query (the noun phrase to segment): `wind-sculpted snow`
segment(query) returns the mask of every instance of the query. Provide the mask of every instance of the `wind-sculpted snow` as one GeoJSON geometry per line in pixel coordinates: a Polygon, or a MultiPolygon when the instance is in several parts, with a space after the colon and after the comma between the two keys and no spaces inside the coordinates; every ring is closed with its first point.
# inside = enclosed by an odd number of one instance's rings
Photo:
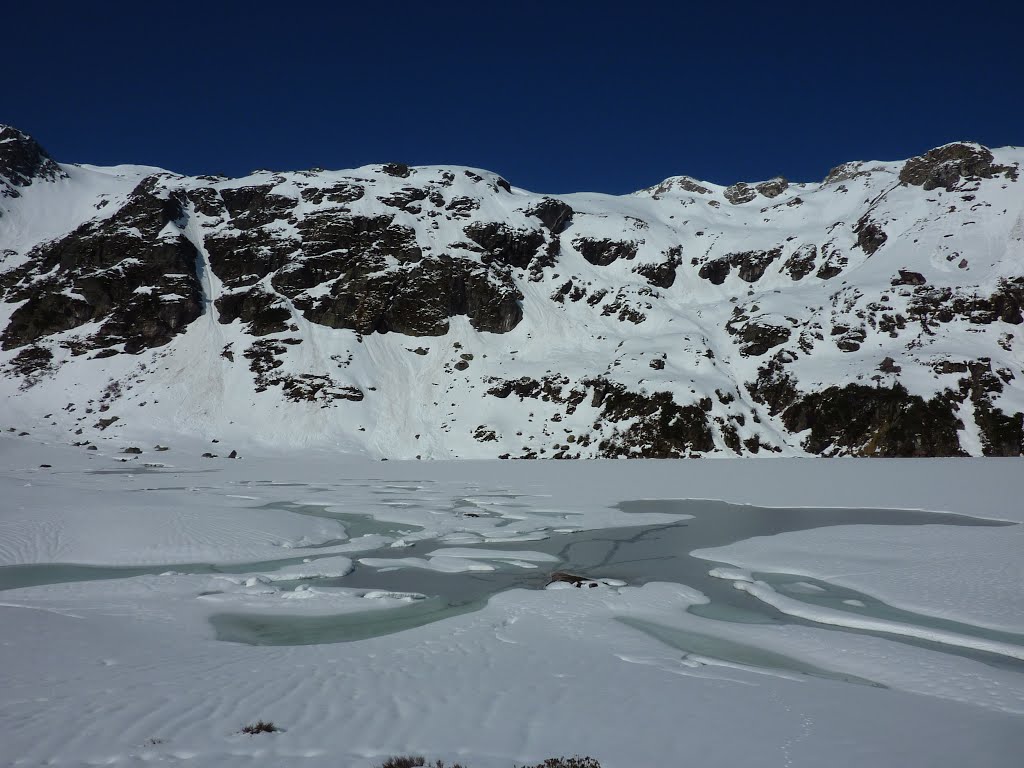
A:
{"type": "Polygon", "coordinates": [[[152,168],[58,165],[30,137],[5,126],[0,135],[0,227],[0,380],[12,427],[65,430],[85,447],[101,435],[126,441],[190,431],[213,439],[328,446],[390,458],[497,457],[520,458],[669,457],[712,455],[1020,455],[1024,446],[1024,393],[1019,349],[1024,295],[1024,195],[1018,178],[1024,150],[953,143],[903,162],[848,162],[818,183],[794,183],[781,178],[724,187],[678,175],[632,195],[538,195],[516,187],[494,173],[459,167],[368,166],[350,171],[257,172],[245,178],[186,177],[152,168]]]}

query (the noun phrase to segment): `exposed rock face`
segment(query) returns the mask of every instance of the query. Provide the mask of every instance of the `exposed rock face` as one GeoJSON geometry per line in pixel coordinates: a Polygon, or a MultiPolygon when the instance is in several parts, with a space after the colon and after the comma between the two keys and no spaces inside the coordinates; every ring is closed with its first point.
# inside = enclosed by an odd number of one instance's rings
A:
{"type": "Polygon", "coordinates": [[[896,457],[964,455],[956,433],[961,426],[947,403],[939,399],[927,401],[916,395],[910,395],[900,384],[891,388],[875,388],[852,384],[845,387],[830,387],[822,391],[809,394],[786,409],[782,415],[783,422],[791,432],[811,431],[803,446],[810,452],[820,454],[896,457]]]}
{"type": "Polygon", "coordinates": [[[755,282],[761,278],[769,266],[780,257],[782,250],[780,246],[767,251],[750,251],[738,253],[731,253],[705,263],[698,272],[698,276],[716,285],[723,284],[733,268],[736,268],[738,277],[748,283],[755,282]]]}
{"type": "Polygon", "coordinates": [[[12,349],[88,323],[101,322],[100,328],[76,346],[75,351],[123,345],[124,352],[133,353],[164,344],[202,314],[202,291],[198,281],[195,246],[173,226],[184,218],[182,197],[162,189],[159,177],[149,177],[139,184],[119,211],[107,219],[89,222],[61,239],[39,246],[22,269],[6,274],[0,286],[5,289],[5,301],[21,301],[1,337],[4,349],[12,349]]]}
{"type": "Polygon", "coordinates": [[[498,263],[523,269],[528,268],[541,246],[545,244],[545,237],[541,232],[526,230],[514,230],[503,223],[495,222],[480,222],[465,227],[465,233],[471,240],[484,249],[489,261],[497,261],[498,263]]]}
{"type": "Polygon", "coordinates": [[[293,301],[308,320],[333,328],[348,328],[364,334],[394,332],[414,336],[442,335],[448,331],[450,317],[466,314],[476,330],[500,333],[512,330],[522,318],[522,295],[506,272],[484,268],[469,260],[443,257],[396,270],[372,271],[357,267],[342,279],[334,282],[330,293],[317,299],[300,296],[293,301]]]}
{"type": "Polygon", "coordinates": [[[737,336],[743,341],[739,351],[742,356],[759,356],[765,354],[768,350],[781,345],[788,341],[792,333],[789,327],[754,319],[735,325],[731,323],[726,326],[727,330],[737,336]]]}
{"type": "Polygon", "coordinates": [[[537,196],[483,170],[386,164],[345,171],[258,172],[241,179],[190,177],[127,167],[108,172],[81,165],[66,173],[31,137],[0,126],[0,396],[22,403],[56,402],[46,421],[68,428],[75,442],[128,434],[144,417],[170,423],[248,424],[258,438],[337,445],[388,457],[496,456],[512,458],[674,457],[708,455],[1020,455],[1024,450],[1024,371],[1019,360],[1024,322],[1024,202],[1016,185],[1022,150],[950,144],[903,163],[850,163],[835,169],[821,186],[775,180],[726,188],[679,176],[632,195],[537,196]]]}
{"type": "Polygon", "coordinates": [[[873,254],[885,243],[888,238],[881,225],[876,222],[871,220],[867,214],[860,219],[854,229],[854,233],[857,234],[857,246],[869,255],[873,254]]]}
{"type": "Polygon", "coordinates": [[[37,142],[27,135],[9,126],[0,125],[0,192],[0,196],[18,197],[19,193],[13,188],[29,186],[35,180],[50,181],[66,177],[65,173],[37,142]]]}
{"type": "Polygon", "coordinates": [[[755,185],[755,190],[765,197],[771,199],[779,196],[789,188],[789,183],[784,177],[777,177],[770,180],[755,185]]]}
{"type": "Polygon", "coordinates": [[[892,286],[903,285],[917,286],[924,285],[928,282],[922,273],[900,269],[897,278],[893,279],[892,286]]]}
{"type": "Polygon", "coordinates": [[[649,395],[629,391],[623,386],[600,378],[587,382],[593,389],[592,406],[601,408],[601,419],[612,424],[627,423],[627,427],[602,440],[599,445],[600,455],[611,458],[623,455],[647,458],[669,458],[686,456],[693,452],[710,451],[715,447],[706,412],[696,405],[679,406],[668,392],[659,392],[649,395]]]}
{"type": "Polygon", "coordinates": [[[810,274],[814,269],[818,254],[817,247],[813,244],[806,244],[801,246],[788,257],[782,266],[782,270],[788,274],[794,281],[798,281],[810,274]]]}
{"type": "Polygon", "coordinates": [[[995,164],[993,154],[986,148],[972,143],[953,143],[931,150],[922,156],[910,158],[900,172],[899,179],[902,184],[920,186],[927,191],[941,187],[951,192],[963,178],[979,178],[990,179],[997,175],[1005,174],[1015,179],[1017,174],[1015,169],[995,164]]]}
{"type": "Polygon", "coordinates": [[[724,192],[724,196],[728,202],[734,205],[738,205],[752,201],[757,197],[757,189],[742,181],[727,188],[724,192]]]}
{"type": "Polygon", "coordinates": [[[654,197],[658,197],[671,192],[684,192],[702,195],[707,195],[712,194],[712,190],[695,179],[687,176],[680,176],[667,179],[661,183],[643,191],[654,197]]]}
{"type": "Polygon", "coordinates": [[[562,232],[571,220],[573,215],[573,209],[562,201],[552,198],[546,198],[526,212],[529,215],[536,216],[552,233],[556,235],[562,232]]]}
{"type": "Polygon", "coordinates": [[[668,250],[664,254],[664,260],[658,263],[640,264],[633,268],[633,272],[644,276],[652,286],[668,289],[675,283],[677,269],[682,263],[682,248],[677,246],[668,250]]]}
{"type": "Polygon", "coordinates": [[[258,284],[251,288],[221,295],[215,302],[221,323],[229,323],[239,319],[248,324],[247,332],[255,336],[260,336],[287,331],[292,314],[281,299],[258,284]]]}
{"type": "Polygon", "coordinates": [[[597,266],[608,266],[618,259],[633,260],[636,256],[638,247],[636,242],[630,241],[617,241],[606,238],[601,239],[585,238],[578,238],[573,240],[573,245],[588,262],[597,266]]]}

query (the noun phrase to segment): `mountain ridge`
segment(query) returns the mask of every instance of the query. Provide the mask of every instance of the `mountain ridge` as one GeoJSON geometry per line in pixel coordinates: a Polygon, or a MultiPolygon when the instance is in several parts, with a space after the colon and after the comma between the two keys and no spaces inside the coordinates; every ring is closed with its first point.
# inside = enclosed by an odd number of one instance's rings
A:
{"type": "Polygon", "coordinates": [[[774,179],[721,186],[678,175],[628,195],[530,193],[482,169],[390,163],[343,171],[257,172],[245,177],[184,176],[141,166],[100,167],[57,163],[27,134],[0,126],[0,377],[10,417],[60,430],[78,443],[180,433],[290,445],[324,445],[386,458],[511,457],[666,457],[700,455],[1021,455],[1024,402],[1019,337],[1024,299],[1024,200],[1018,178],[1024,151],[956,141],[905,161],[844,163],[817,184],[774,179]]]}

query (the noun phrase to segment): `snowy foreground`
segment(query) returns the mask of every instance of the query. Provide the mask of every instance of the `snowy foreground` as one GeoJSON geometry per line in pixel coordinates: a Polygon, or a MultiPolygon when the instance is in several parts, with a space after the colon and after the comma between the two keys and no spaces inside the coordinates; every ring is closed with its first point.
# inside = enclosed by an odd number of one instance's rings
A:
{"type": "MultiPolygon", "coordinates": [[[[415,753],[485,768],[537,762],[553,755],[590,754],[608,768],[659,766],[1019,766],[1024,745],[1024,529],[991,521],[1024,522],[1024,473],[1018,460],[860,460],[504,462],[374,462],[315,452],[208,460],[192,445],[136,457],[82,451],[3,435],[0,446],[0,765],[371,766],[394,754],[415,753]],[[753,538],[738,530],[733,543],[672,555],[693,565],[686,582],[659,580],[666,563],[641,585],[591,567],[592,589],[547,583],[551,573],[567,566],[557,554],[557,540],[640,525],[686,539],[685,517],[645,500],[702,499],[780,508],[736,513],[763,522],[787,508],[807,507],[797,531],[753,538]],[[436,589],[470,588],[488,578],[519,584],[466,608],[438,607],[436,589]],[[949,511],[985,520],[890,513],[915,524],[816,524],[837,507],[851,508],[844,520],[880,520],[872,509],[949,511]],[[306,626],[321,643],[260,645],[227,641],[251,631],[274,643],[306,626]],[[273,721],[282,732],[246,736],[239,731],[259,719],[273,721]],[[341,637],[349,616],[366,639],[341,637]]],[[[692,504],[694,537],[701,518],[737,507],[692,504]]],[[[645,564],[619,564],[620,570],[644,574],[645,564]]]]}

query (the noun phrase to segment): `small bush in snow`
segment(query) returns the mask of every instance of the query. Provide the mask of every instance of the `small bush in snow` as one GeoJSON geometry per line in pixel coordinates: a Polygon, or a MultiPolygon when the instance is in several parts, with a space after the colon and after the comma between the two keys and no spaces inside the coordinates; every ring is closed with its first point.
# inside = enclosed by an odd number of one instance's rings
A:
{"type": "Polygon", "coordinates": [[[421,756],[395,756],[389,758],[378,767],[381,768],[418,768],[425,765],[425,758],[421,756]]]}
{"type": "MultiPolygon", "coordinates": [[[[428,765],[424,757],[420,756],[395,756],[388,759],[377,768],[418,768],[426,766],[426,768],[446,768],[445,763],[439,759],[432,764],[428,765]]],[[[460,764],[456,763],[447,768],[463,768],[460,764]]]]}
{"type": "Polygon", "coordinates": [[[534,766],[524,766],[521,768],[601,768],[600,763],[595,759],[588,756],[586,757],[575,756],[570,758],[563,757],[555,758],[549,758],[542,762],[534,766]]]}
{"type": "Polygon", "coordinates": [[[260,720],[255,723],[247,725],[243,728],[241,732],[250,735],[254,735],[262,733],[272,733],[280,730],[274,723],[266,721],[260,720]]]}

